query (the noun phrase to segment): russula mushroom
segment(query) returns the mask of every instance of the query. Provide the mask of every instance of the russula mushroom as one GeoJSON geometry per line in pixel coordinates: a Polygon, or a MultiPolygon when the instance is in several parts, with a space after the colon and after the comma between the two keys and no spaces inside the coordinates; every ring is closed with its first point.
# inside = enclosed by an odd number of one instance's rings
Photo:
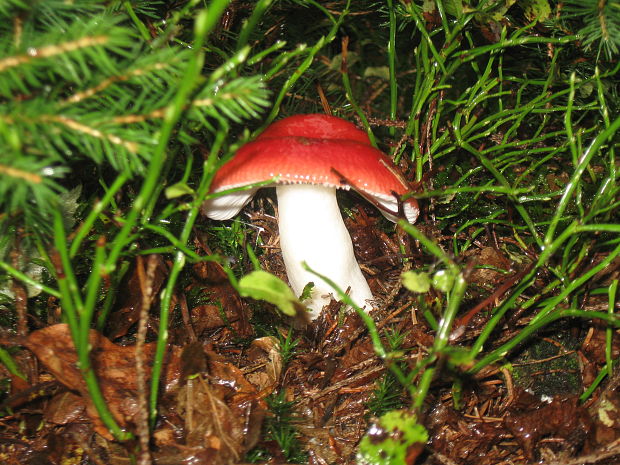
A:
{"type": "MultiPolygon", "coordinates": [[[[328,277],[343,290],[350,289],[350,297],[358,306],[368,308],[373,296],[354,255],[351,238],[345,227],[336,199],[336,189],[355,189],[381,207],[382,213],[393,222],[397,220],[399,205],[409,222],[414,223],[419,213],[417,201],[412,197],[401,203],[398,198],[410,189],[390,158],[372,146],[367,135],[351,123],[336,117],[319,114],[307,114],[285,118],[271,125],[253,141],[242,146],[231,160],[222,165],[213,180],[210,191],[213,194],[274,179],[277,195],[280,244],[289,281],[294,292],[299,296],[310,281],[315,283],[309,300],[304,302],[311,310],[311,318],[315,318],[336,292],[319,278],[302,267],[304,261],[315,271],[328,277]]],[[[214,220],[231,219],[250,201],[257,188],[221,194],[210,198],[201,206],[204,214],[214,220]]]]}

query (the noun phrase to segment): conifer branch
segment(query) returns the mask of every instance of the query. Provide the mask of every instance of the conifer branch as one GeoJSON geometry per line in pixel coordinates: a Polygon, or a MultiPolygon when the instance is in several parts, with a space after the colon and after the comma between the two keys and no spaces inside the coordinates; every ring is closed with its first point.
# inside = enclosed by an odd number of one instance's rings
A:
{"type": "Polygon", "coordinates": [[[50,58],[65,53],[72,52],[83,48],[106,44],[109,38],[105,36],[97,36],[93,37],[84,37],[80,39],[56,45],[52,45],[39,48],[29,48],[27,53],[21,55],[5,57],[4,59],[0,59],[0,72],[3,72],[13,67],[29,63],[36,60],[50,58]]]}
{"type": "Polygon", "coordinates": [[[0,173],[10,177],[24,180],[29,182],[38,184],[42,182],[43,179],[41,175],[26,171],[18,169],[13,167],[0,164],[0,173]]]}
{"type": "Polygon", "coordinates": [[[78,92],[59,102],[60,106],[71,104],[78,103],[85,99],[90,98],[103,91],[113,84],[120,82],[127,81],[134,77],[143,76],[154,71],[164,70],[171,65],[168,63],[156,63],[152,65],[142,68],[135,69],[122,75],[114,76],[104,80],[91,88],[78,92]]]}
{"type": "Polygon", "coordinates": [[[138,144],[134,142],[124,140],[121,138],[113,134],[107,134],[100,130],[81,123],[77,121],[61,115],[52,115],[48,116],[43,116],[40,121],[56,122],[62,124],[71,129],[89,136],[99,139],[106,140],[116,145],[119,145],[126,149],[132,153],[137,153],[139,148],[138,144]]]}
{"type": "MultiPolygon", "coordinates": [[[[193,100],[184,110],[196,109],[209,114],[218,113],[218,109],[227,104],[234,103],[238,105],[236,108],[239,114],[231,113],[231,120],[240,121],[239,116],[256,116],[259,108],[267,104],[267,95],[265,92],[256,94],[262,88],[253,86],[260,83],[256,80],[245,78],[228,84],[224,86],[224,90],[230,87],[237,87],[236,89],[228,91],[223,90],[212,96],[193,100]]],[[[111,122],[118,124],[128,124],[139,123],[154,119],[159,119],[165,117],[166,107],[161,107],[144,114],[135,114],[112,117],[111,122]]]]}
{"type": "Polygon", "coordinates": [[[18,37],[13,34],[0,34],[0,95],[10,99],[20,93],[29,96],[37,91],[43,82],[57,91],[67,89],[68,84],[82,86],[94,77],[119,74],[120,64],[128,64],[125,59],[139,56],[133,31],[119,24],[123,18],[100,13],[89,18],[76,17],[67,22],[46,24],[41,32],[31,24],[20,25],[18,37]]]}
{"type": "Polygon", "coordinates": [[[579,21],[583,24],[579,31],[579,35],[583,37],[583,44],[588,48],[597,45],[598,50],[604,52],[608,59],[612,59],[613,55],[618,55],[620,48],[620,2],[617,0],[565,0],[565,5],[562,17],[566,20],[574,20],[579,21]]]}
{"type": "MultiPolygon", "coordinates": [[[[10,33],[0,34],[0,155],[0,185],[0,192],[11,192],[12,196],[0,196],[0,212],[6,212],[5,220],[22,211],[36,231],[49,231],[49,225],[37,225],[37,221],[50,221],[49,209],[61,187],[51,180],[64,173],[75,160],[87,158],[98,164],[106,162],[114,169],[129,176],[143,175],[155,149],[156,134],[171,103],[191,55],[191,50],[172,46],[163,48],[145,47],[123,23],[124,14],[99,12],[91,16],[63,17],[63,10],[44,9],[31,16],[17,14],[4,26],[11,25],[10,33]],[[32,23],[45,16],[52,18],[36,35],[32,23]],[[33,214],[40,208],[42,215],[33,214]]],[[[187,121],[225,116],[235,122],[256,116],[268,103],[266,86],[259,77],[237,77],[231,72],[234,68],[223,66],[216,83],[206,80],[198,85],[190,103],[186,105],[187,121]]],[[[189,124],[185,122],[177,128],[179,140],[189,141],[189,124]]],[[[91,8],[91,0],[81,0],[73,9],[91,8]]],[[[148,1],[140,7],[149,8],[148,1]]]]}

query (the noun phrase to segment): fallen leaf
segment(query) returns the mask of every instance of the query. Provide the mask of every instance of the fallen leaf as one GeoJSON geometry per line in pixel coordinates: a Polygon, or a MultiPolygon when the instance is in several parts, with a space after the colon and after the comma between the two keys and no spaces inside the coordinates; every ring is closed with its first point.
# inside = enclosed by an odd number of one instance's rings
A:
{"type": "Polygon", "coordinates": [[[247,451],[253,447],[258,441],[266,405],[253,385],[246,380],[241,370],[213,352],[207,352],[208,365],[207,372],[190,378],[177,392],[178,411],[185,421],[185,444],[188,449],[177,452],[177,459],[184,463],[188,461],[188,453],[214,465],[238,462],[247,451]]]}
{"type": "Polygon", "coordinates": [[[255,386],[264,395],[268,395],[274,390],[280,379],[283,363],[278,340],[274,337],[264,337],[253,340],[248,351],[248,358],[252,364],[260,366],[256,370],[247,374],[247,380],[255,386]]]}
{"type": "MultiPolygon", "coordinates": [[[[108,408],[122,427],[132,426],[138,411],[136,377],[136,352],[133,346],[124,347],[116,345],[94,330],[90,330],[89,337],[92,365],[97,377],[108,408]]],[[[58,324],[33,332],[28,336],[26,345],[39,359],[58,381],[68,388],[77,392],[86,400],[86,412],[94,423],[96,432],[109,439],[113,438],[102,423],[96,409],[90,400],[90,395],[77,364],[77,355],[67,324],[58,324]]],[[[178,351],[173,348],[167,361],[163,384],[168,391],[178,383],[180,369],[178,351]]],[[[155,349],[155,344],[146,344],[144,350],[146,377],[150,377],[150,367],[155,349]]]]}
{"type": "MultiPolygon", "coordinates": [[[[129,330],[138,320],[143,299],[144,284],[141,280],[142,271],[138,269],[141,262],[137,261],[135,266],[131,269],[129,277],[124,280],[118,293],[120,297],[120,303],[118,307],[107,320],[106,334],[109,334],[111,341],[126,335],[129,330]]],[[[152,296],[157,296],[162,285],[168,273],[168,269],[160,255],[151,255],[148,259],[157,261],[152,279],[152,288],[150,292],[152,296]]]]}
{"type": "Polygon", "coordinates": [[[65,391],[54,396],[48,404],[44,412],[44,419],[49,422],[59,425],[67,424],[81,420],[85,410],[85,403],[83,398],[69,391],[65,391]]]}
{"type": "Polygon", "coordinates": [[[535,450],[540,440],[550,435],[554,437],[564,439],[563,450],[580,448],[592,428],[592,423],[587,410],[579,404],[577,396],[569,397],[556,397],[549,403],[541,402],[534,408],[530,407],[525,411],[510,411],[504,418],[504,424],[519,443],[528,457],[533,460],[535,454],[535,450]]]}

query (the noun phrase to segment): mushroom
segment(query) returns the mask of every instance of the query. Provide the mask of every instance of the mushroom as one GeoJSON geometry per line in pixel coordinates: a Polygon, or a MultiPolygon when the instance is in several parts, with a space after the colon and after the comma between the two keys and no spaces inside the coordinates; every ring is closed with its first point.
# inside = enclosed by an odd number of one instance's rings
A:
{"type": "Polygon", "coordinates": [[[349,296],[359,306],[368,308],[373,296],[356,260],[350,235],[346,229],[336,199],[336,190],[353,188],[377,205],[388,219],[395,222],[400,208],[410,223],[415,222],[419,212],[417,200],[410,198],[401,203],[400,197],[410,189],[390,158],[372,146],[367,134],[351,123],[336,117],[319,114],[306,114],[285,118],[271,125],[253,141],[242,146],[231,160],[222,165],[211,184],[210,194],[224,193],[209,198],[202,206],[203,213],[213,220],[224,220],[232,218],[248,203],[258,188],[224,192],[273,179],[276,186],[280,244],[289,282],[298,297],[309,282],[315,283],[309,299],[303,303],[311,310],[310,317],[315,319],[336,292],[333,288],[302,267],[304,261],[313,270],[329,278],[342,290],[350,289],[349,296]]]}

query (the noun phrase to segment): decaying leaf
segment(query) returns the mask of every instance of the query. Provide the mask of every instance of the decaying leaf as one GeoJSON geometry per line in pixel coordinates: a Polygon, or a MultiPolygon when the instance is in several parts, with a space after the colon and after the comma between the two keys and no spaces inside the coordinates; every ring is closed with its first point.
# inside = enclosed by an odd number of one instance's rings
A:
{"type": "MultiPolygon", "coordinates": [[[[214,352],[206,351],[201,344],[193,343],[183,349],[173,347],[168,358],[164,381],[166,402],[176,404],[171,411],[179,420],[175,433],[164,425],[153,434],[160,449],[156,456],[161,463],[190,463],[195,457],[204,463],[225,464],[241,460],[245,452],[254,446],[258,440],[266,406],[263,400],[265,393],[259,393],[255,386],[246,379],[242,371],[214,352]],[[184,436],[183,447],[177,447],[180,431],[184,436]]],[[[99,419],[77,365],[77,357],[67,324],[61,324],[31,333],[26,344],[59,382],[78,394],[64,393],[54,398],[46,410],[46,420],[56,424],[78,423],[84,410],[93,423],[95,431],[108,439],[113,439],[99,419]]],[[[90,337],[92,363],[108,407],[120,425],[132,429],[138,408],[135,369],[136,352],[134,347],[117,346],[92,329],[90,337]]],[[[277,344],[264,337],[252,346],[263,356],[267,368],[264,389],[273,389],[280,375],[281,365],[277,344]]],[[[154,354],[154,344],[147,344],[144,349],[145,364],[148,368],[154,354]]]]}
{"type": "MultiPolygon", "coordinates": [[[[192,377],[180,388],[177,394],[178,412],[185,420],[185,444],[192,454],[212,464],[234,463],[242,458],[244,454],[257,443],[266,406],[253,385],[248,382],[240,370],[211,351],[207,355],[208,364],[207,373],[192,377]]],[[[184,454],[183,450],[178,450],[179,457],[184,454]]]]}
{"type": "Polygon", "coordinates": [[[576,396],[561,398],[555,398],[549,403],[541,403],[535,408],[530,408],[523,412],[509,412],[504,418],[505,425],[522,447],[526,455],[532,460],[535,456],[535,450],[540,440],[551,435],[556,438],[563,438],[562,451],[572,451],[581,448],[592,427],[591,419],[585,408],[579,404],[576,396]]]}
{"type": "Polygon", "coordinates": [[[282,370],[283,363],[278,341],[275,337],[262,337],[252,341],[250,348],[248,350],[248,357],[256,369],[247,374],[247,378],[249,382],[256,386],[259,391],[269,395],[275,389],[276,385],[279,381],[282,370]]]}
{"type": "Polygon", "coordinates": [[[506,278],[506,274],[511,268],[511,264],[505,256],[498,250],[492,247],[484,247],[469,250],[464,255],[468,260],[468,264],[472,269],[468,276],[469,283],[492,287],[506,278]]]}
{"type": "Polygon", "coordinates": [[[617,443],[620,436],[620,376],[617,372],[611,381],[608,384],[599,398],[590,408],[594,424],[594,440],[597,444],[604,445],[617,443]]]}
{"type": "MultiPolygon", "coordinates": [[[[124,347],[116,345],[92,329],[88,338],[92,348],[91,355],[92,365],[97,375],[103,395],[110,410],[120,424],[126,427],[132,425],[137,412],[135,367],[136,353],[134,346],[124,347]]],[[[77,364],[77,355],[67,324],[57,324],[29,334],[26,345],[39,359],[54,376],[57,380],[68,388],[79,393],[86,401],[86,411],[95,424],[95,430],[105,437],[111,439],[111,435],[101,422],[96,410],[92,404],[85,384],[77,364]]],[[[164,384],[169,390],[177,383],[179,376],[179,360],[178,351],[172,349],[167,365],[164,384]]],[[[150,361],[154,354],[155,344],[147,344],[144,349],[148,377],[150,373],[150,361]]]]}
{"type": "Polygon", "coordinates": [[[78,421],[82,418],[85,411],[85,403],[83,398],[69,391],[65,391],[55,395],[47,405],[44,415],[45,420],[51,423],[60,425],[67,424],[78,421]]]}
{"type": "MultiPolygon", "coordinates": [[[[119,292],[120,299],[119,308],[114,311],[114,316],[108,319],[108,331],[105,333],[110,335],[110,339],[114,340],[127,334],[129,330],[138,320],[145,290],[144,284],[141,280],[142,271],[138,269],[141,263],[137,262],[131,270],[129,275],[125,280],[119,292]]],[[[162,257],[158,255],[151,255],[152,259],[157,261],[152,279],[152,287],[149,291],[150,295],[157,295],[168,273],[167,267],[164,262],[162,257]]]]}
{"type": "Polygon", "coordinates": [[[222,266],[214,262],[202,262],[195,265],[193,269],[198,280],[196,284],[202,288],[201,297],[203,297],[201,304],[191,308],[191,323],[198,338],[205,332],[224,326],[232,327],[242,337],[248,337],[253,334],[253,330],[247,321],[251,315],[249,306],[245,305],[239,295],[231,284],[222,266]]]}

